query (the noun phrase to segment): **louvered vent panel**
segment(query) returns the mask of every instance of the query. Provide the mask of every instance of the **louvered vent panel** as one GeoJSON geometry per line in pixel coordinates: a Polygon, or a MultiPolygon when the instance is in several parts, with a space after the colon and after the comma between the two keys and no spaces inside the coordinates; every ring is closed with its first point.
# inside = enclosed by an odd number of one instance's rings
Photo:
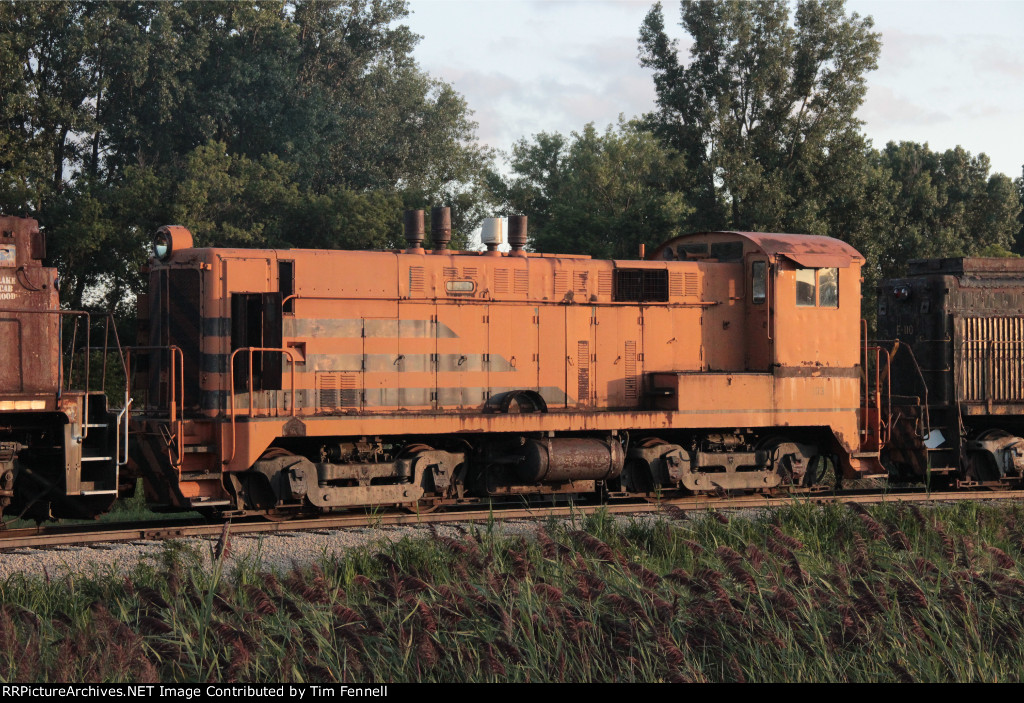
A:
{"type": "Polygon", "coordinates": [[[581,295],[586,295],[588,292],[588,280],[589,276],[587,271],[578,271],[574,273],[574,293],[581,295]]]}
{"type": "Polygon", "coordinates": [[[318,372],[316,379],[319,410],[328,412],[343,409],[358,409],[361,404],[361,394],[359,388],[358,375],[354,373],[326,372],[318,372]]]}
{"type": "Polygon", "coordinates": [[[477,277],[478,273],[478,269],[475,267],[466,267],[462,269],[463,277],[466,278],[473,279],[477,277]]]}
{"type": "Polygon", "coordinates": [[[529,294],[529,272],[526,270],[516,270],[514,277],[514,292],[517,294],[529,294]]]}
{"type": "Polygon", "coordinates": [[[444,267],[443,272],[444,278],[449,279],[454,279],[458,278],[458,269],[454,267],[444,267]]]}
{"type": "Polygon", "coordinates": [[[589,371],[590,354],[589,349],[589,342],[585,341],[578,341],[578,403],[588,403],[590,394],[589,371]]]}
{"type": "Polygon", "coordinates": [[[636,345],[636,341],[626,341],[625,346],[625,394],[627,399],[635,400],[638,396],[639,385],[638,381],[636,364],[637,360],[636,345]]]}
{"type": "Polygon", "coordinates": [[[996,318],[966,317],[956,322],[961,329],[960,372],[960,394],[963,401],[1024,401],[1024,317],[1008,317],[996,318]]]}
{"type": "Polygon", "coordinates": [[[684,294],[687,296],[699,296],[699,276],[695,273],[686,273],[684,277],[684,294]]]}
{"type": "Polygon", "coordinates": [[[498,269],[494,271],[494,289],[496,293],[508,293],[509,289],[509,271],[506,269],[498,269]]]}
{"type": "Polygon", "coordinates": [[[613,276],[611,271],[602,271],[598,273],[598,295],[604,297],[611,297],[613,290],[613,276]]]}
{"type": "Polygon", "coordinates": [[[424,288],[424,271],[423,267],[416,266],[409,269],[409,288],[410,292],[423,292],[424,288]]]}
{"type": "Polygon", "coordinates": [[[669,292],[671,296],[678,297],[683,295],[683,274],[680,272],[670,272],[669,279],[669,292]]]}
{"type": "Polygon", "coordinates": [[[358,380],[356,374],[347,374],[341,374],[340,385],[340,399],[341,407],[347,409],[357,409],[360,405],[360,393],[358,387],[358,380]]]}
{"type": "Polygon", "coordinates": [[[554,289],[555,295],[562,295],[568,291],[569,281],[569,273],[564,271],[555,272],[554,279],[554,289]]]}

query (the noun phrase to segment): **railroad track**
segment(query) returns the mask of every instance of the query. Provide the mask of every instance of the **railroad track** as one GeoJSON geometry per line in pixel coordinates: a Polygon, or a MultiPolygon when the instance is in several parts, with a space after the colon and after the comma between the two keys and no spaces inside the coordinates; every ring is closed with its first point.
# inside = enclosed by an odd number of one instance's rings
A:
{"type": "MultiPolygon", "coordinates": [[[[404,525],[418,525],[559,517],[590,514],[602,510],[615,514],[647,514],[677,510],[727,510],[778,507],[800,503],[822,504],[835,503],[877,504],[898,502],[937,503],[965,500],[1024,500],[1024,492],[1017,490],[991,490],[972,492],[930,492],[921,489],[887,493],[850,491],[826,494],[805,494],[775,497],[760,495],[724,497],[700,495],[655,502],[612,503],[597,505],[568,505],[483,509],[458,508],[427,514],[399,512],[348,514],[270,522],[255,517],[228,522],[231,535],[250,535],[404,525]]],[[[0,551],[147,540],[163,540],[221,536],[226,523],[180,519],[140,523],[115,523],[66,526],[44,526],[0,531],[0,551]]]]}

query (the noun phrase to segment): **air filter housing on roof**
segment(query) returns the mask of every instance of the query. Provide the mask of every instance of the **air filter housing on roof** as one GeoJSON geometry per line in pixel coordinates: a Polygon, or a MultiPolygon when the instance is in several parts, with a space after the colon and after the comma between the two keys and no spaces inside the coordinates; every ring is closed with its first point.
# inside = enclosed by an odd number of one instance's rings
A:
{"type": "Polygon", "coordinates": [[[497,251],[499,245],[504,242],[503,222],[502,218],[486,218],[483,222],[481,234],[481,242],[486,245],[488,251],[497,251]]]}

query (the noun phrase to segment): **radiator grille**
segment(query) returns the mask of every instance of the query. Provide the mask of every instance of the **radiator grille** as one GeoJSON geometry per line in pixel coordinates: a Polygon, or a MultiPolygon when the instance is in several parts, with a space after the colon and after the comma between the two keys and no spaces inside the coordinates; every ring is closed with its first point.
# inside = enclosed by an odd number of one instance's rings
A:
{"type": "Polygon", "coordinates": [[[1024,317],[1006,317],[996,318],[966,317],[957,320],[960,343],[958,366],[960,401],[1024,401],[1024,317]]]}

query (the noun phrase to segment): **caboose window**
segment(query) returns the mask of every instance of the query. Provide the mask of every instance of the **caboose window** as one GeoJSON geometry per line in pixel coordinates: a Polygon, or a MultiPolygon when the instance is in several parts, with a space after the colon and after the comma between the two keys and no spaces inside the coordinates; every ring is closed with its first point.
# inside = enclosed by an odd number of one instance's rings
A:
{"type": "Polygon", "coordinates": [[[767,264],[763,261],[754,261],[752,264],[752,302],[755,304],[762,304],[766,301],[767,264]]]}
{"type": "Polygon", "coordinates": [[[620,302],[669,302],[668,269],[616,269],[615,274],[614,300],[620,302]]]}

